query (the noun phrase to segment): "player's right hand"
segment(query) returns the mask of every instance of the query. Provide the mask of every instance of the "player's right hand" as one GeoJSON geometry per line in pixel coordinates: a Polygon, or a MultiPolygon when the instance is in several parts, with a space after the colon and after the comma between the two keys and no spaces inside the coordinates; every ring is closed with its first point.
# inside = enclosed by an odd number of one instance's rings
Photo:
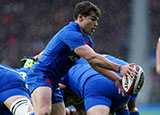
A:
{"type": "Polygon", "coordinates": [[[130,64],[121,66],[120,73],[122,76],[126,76],[131,77],[131,75],[136,76],[137,72],[138,71],[133,70],[132,66],[136,64],[132,63],[130,64]]]}

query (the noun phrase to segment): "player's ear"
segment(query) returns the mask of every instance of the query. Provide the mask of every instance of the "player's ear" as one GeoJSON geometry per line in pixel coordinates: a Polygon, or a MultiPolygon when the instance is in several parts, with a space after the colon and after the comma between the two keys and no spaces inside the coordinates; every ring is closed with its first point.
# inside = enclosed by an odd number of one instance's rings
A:
{"type": "Polygon", "coordinates": [[[80,22],[83,21],[84,16],[81,14],[79,14],[78,17],[78,19],[80,22]]]}

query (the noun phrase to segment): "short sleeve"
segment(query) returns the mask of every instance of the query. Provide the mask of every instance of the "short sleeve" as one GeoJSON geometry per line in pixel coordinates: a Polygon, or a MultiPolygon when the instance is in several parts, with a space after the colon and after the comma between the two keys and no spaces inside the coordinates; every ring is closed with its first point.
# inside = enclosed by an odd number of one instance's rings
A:
{"type": "Polygon", "coordinates": [[[85,45],[86,45],[85,41],[86,43],[86,38],[84,37],[82,33],[73,31],[68,31],[66,32],[65,32],[62,38],[62,42],[63,42],[70,47],[71,50],[73,50],[78,47],[85,45]]]}

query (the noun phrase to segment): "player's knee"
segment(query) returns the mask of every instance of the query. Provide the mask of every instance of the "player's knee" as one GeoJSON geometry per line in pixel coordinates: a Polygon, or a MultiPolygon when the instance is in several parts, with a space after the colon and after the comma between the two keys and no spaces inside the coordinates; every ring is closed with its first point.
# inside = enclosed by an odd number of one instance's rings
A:
{"type": "Polygon", "coordinates": [[[37,115],[50,115],[51,113],[51,108],[49,106],[46,106],[42,107],[38,110],[37,115]]]}
{"type": "Polygon", "coordinates": [[[18,99],[11,104],[10,111],[15,115],[22,115],[23,112],[23,115],[34,115],[34,111],[31,103],[29,99],[27,98],[20,98],[18,99]]]}

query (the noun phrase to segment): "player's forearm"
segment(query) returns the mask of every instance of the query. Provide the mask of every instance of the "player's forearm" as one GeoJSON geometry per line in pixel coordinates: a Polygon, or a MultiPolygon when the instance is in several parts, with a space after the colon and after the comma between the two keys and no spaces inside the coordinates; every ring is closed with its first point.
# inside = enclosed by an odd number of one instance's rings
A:
{"type": "Polygon", "coordinates": [[[117,64],[109,60],[103,56],[97,53],[91,48],[88,46],[87,45],[79,47],[74,50],[76,54],[77,54],[82,57],[90,63],[90,65],[95,66],[102,67],[100,68],[108,69],[113,71],[118,72],[119,64],[117,64]]]}
{"type": "Polygon", "coordinates": [[[119,76],[114,72],[109,70],[103,69],[99,67],[92,66],[92,68],[101,74],[114,82],[116,82],[118,79],[118,81],[122,79],[120,76],[119,76]]]}
{"type": "Polygon", "coordinates": [[[96,66],[106,69],[111,70],[117,72],[119,71],[119,67],[120,65],[115,63],[100,55],[101,54],[96,54],[95,56],[91,57],[92,58],[87,61],[91,64],[89,65],[96,66]]]}

